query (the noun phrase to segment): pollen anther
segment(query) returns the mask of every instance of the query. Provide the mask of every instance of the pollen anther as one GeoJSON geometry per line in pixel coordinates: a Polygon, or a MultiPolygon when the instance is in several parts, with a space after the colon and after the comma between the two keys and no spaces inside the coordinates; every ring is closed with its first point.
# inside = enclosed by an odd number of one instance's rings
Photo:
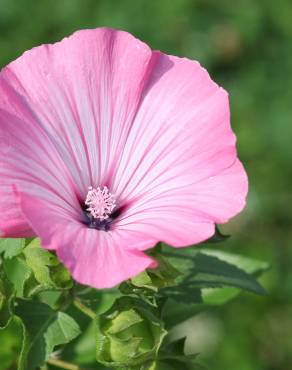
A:
{"type": "Polygon", "coordinates": [[[87,197],[84,204],[88,206],[87,211],[95,218],[101,221],[108,219],[113,210],[116,206],[116,202],[114,197],[109,191],[105,185],[102,189],[100,187],[94,188],[91,185],[88,189],[87,197]]]}

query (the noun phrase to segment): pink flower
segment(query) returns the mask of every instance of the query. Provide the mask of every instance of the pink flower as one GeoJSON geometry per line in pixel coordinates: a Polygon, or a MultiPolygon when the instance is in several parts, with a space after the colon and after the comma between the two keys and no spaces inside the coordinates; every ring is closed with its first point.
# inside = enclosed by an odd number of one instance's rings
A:
{"type": "Polygon", "coordinates": [[[155,264],[143,251],[162,241],[176,247],[198,243],[213,235],[215,223],[224,223],[243,209],[247,190],[247,177],[237,157],[234,134],[231,130],[228,97],[226,92],[211,80],[206,70],[197,62],[152,51],[147,45],[125,32],[104,28],[80,31],[54,45],[44,45],[28,51],[1,71],[0,76],[0,189],[1,235],[5,237],[40,237],[43,248],[54,250],[78,282],[98,288],[111,287],[155,264]]]}

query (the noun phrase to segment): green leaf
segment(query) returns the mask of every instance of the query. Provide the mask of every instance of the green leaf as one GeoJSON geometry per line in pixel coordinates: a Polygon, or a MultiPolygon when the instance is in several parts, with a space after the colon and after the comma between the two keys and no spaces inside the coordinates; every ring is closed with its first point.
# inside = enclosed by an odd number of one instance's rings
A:
{"type": "Polygon", "coordinates": [[[13,285],[15,289],[17,298],[18,297],[23,297],[24,295],[24,288],[27,281],[31,275],[32,273],[31,269],[28,267],[24,260],[23,260],[19,257],[15,257],[8,260],[4,260],[3,265],[5,271],[8,279],[13,285]]]}
{"type": "MultiPolygon", "coordinates": [[[[249,274],[253,276],[257,277],[269,269],[270,265],[266,262],[239,255],[228,253],[226,252],[208,249],[204,249],[203,252],[208,255],[215,256],[229,263],[233,264],[242,269],[249,274]]],[[[216,305],[222,304],[236,297],[240,292],[240,290],[235,288],[222,288],[220,289],[203,289],[202,292],[203,301],[207,304],[216,305]]]]}
{"type": "Polygon", "coordinates": [[[240,255],[236,254],[230,253],[223,251],[204,248],[200,251],[207,255],[214,256],[224,261],[237,266],[239,268],[250,274],[257,276],[266,271],[271,267],[267,262],[240,255]]]}
{"type": "Polygon", "coordinates": [[[60,262],[55,255],[44,249],[40,247],[39,240],[35,239],[24,249],[23,253],[27,264],[32,271],[36,282],[41,286],[33,286],[37,284],[32,283],[31,294],[35,294],[37,292],[48,289],[68,289],[72,287],[72,280],[69,272],[60,262]]]}
{"type": "Polygon", "coordinates": [[[44,285],[53,286],[54,284],[52,280],[50,275],[50,271],[49,267],[57,266],[59,262],[55,256],[44,249],[40,248],[38,239],[37,239],[32,242],[25,248],[24,253],[26,260],[27,264],[33,272],[36,279],[39,283],[44,285]]]}
{"type": "Polygon", "coordinates": [[[153,286],[151,278],[146,270],[136,276],[132,278],[131,277],[131,282],[135,287],[139,288],[143,288],[150,289],[155,291],[157,290],[155,286],[153,286]]]}
{"type": "Polygon", "coordinates": [[[0,255],[2,252],[4,259],[10,259],[20,254],[22,251],[25,245],[25,239],[17,238],[0,238],[0,255]]]}
{"type": "Polygon", "coordinates": [[[174,289],[174,293],[170,294],[171,298],[166,304],[164,311],[164,319],[168,328],[169,328],[191,317],[203,309],[205,305],[198,305],[199,299],[192,300],[187,298],[192,297],[192,289],[199,289],[202,297],[201,303],[207,304],[222,304],[233,298],[240,293],[241,289],[252,291],[263,295],[265,292],[255,279],[270,267],[267,263],[238,255],[220,251],[195,247],[197,248],[188,248],[169,253],[169,250],[164,249],[164,253],[169,256],[171,263],[179,270],[184,272],[185,278],[180,282],[183,284],[174,289]]]}
{"type": "Polygon", "coordinates": [[[55,311],[49,306],[43,303],[37,301],[18,299],[15,312],[21,321],[23,326],[23,346],[20,357],[19,364],[19,370],[34,370],[44,364],[46,360],[57,345],[68,343],[80,334],[80,330],[78,325],[73,318],[62,312],[55,311]]]}
{"type": "Polygon", "coordinates": [[[55,346],[68,343],[80,334],[80,330],[78,325],[74,319],[68,315],[62,312],[58,312],[56,315],[56,318],[48,328],[47,332],[44,334],[46,345],[46,359],[54,351],[55,346]]]}
{"type": "Polygon", "coordinates": [[[220,254],[210,250],[202,250],[191,248],[183,252],[169,253],[171,260],[174,265],[178,264],[178,269],[183,268],[185,274],[180,283],[180,287],[189,287],[202,289],[205,288],[214,288],[228,286],[234,287],[250,291],[262,295],[266,293],[264,289],[251,274],[231,263],[235,263],[240,260],[239,256],[232,258],[230,254],[220,254]]]}
{"type": "Polygon", "coordinates": [[[180,368],[188,369],[192,369],[196,368],[197,369],[199,365],[194,362],[197,358],[198,354],[192,354],[186,355],[184,350],[186,337],[183,337],[173,342],[167,343],[158,355],[158,359],[166,363],[176,364],[179,366],[174,368],[182,369],[180,368]]]}
{"type": "Polygon", "coordinates": [[[194,259],[194,266],[186,280],[186,284],[190,284],[192,286],[201,288],[210,287],[215,287],[230,286],[239,288],[253,292],[262,295],[266,293],[263,287],[257,282],[255,278],[236,266],[222,260],[214,256],[203,254],[205,253],[198,253],[194,259]]]}
{"type": "Polygon", "coordinates": [[[202,303],[204,302],[205,304],[210,305],[220,305],[224,304],[233,299],[238,295],[240,294],[241,290],[238,288],[225,287],[227,288],[206,288],[201,290],[202,298],[202,303]]]}
{"type": "Polygon", "coordinates": [[[9,323],[12,317],[12,308],[14,296],[14,291],[13,286],[9,281],[6,276],[3,270],[1,270],[0,273],[0,329],[4,329],[9,323]]]}
{"type": "Polygon", "coordinates": [[[160,294],[171,299],[180,303],[190,304],[194,303],[198,304],[203,303],[202,293],[202,289],[194,287],[190,285],[190,286],[185,285],[183,286],[179,284],[179,285],[168,288],[166,288],[160,291],[160,294]]]}

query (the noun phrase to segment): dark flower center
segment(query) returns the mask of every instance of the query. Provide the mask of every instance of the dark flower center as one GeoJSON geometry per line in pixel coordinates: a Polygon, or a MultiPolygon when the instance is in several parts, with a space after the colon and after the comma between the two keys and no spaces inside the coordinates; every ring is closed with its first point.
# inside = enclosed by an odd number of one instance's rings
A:
{"type": "Polygon", "coordinates": [[[84,214],[84,223],[90,228],[98,230],[109,231],[113,222],[120,214],[120,210],[117,209],[115,197],[110,192],[107,186],[99,186],[95,188],[89,185],[88,192],[86,198],[84,202],[81,206],[84,214]]]}
{"type": "Polygon", "coordinates": [[[89,228],[99,230],[105,231],[109,231],[111,228],[115,220],[120,216],[121,212],[121,208],[116,209],[110,214],[108,218],[102,220],[95,218],[87,209],[87,207],[84,203],[82,207],[84,216],[83,223],[89,227],[89,228]]]}

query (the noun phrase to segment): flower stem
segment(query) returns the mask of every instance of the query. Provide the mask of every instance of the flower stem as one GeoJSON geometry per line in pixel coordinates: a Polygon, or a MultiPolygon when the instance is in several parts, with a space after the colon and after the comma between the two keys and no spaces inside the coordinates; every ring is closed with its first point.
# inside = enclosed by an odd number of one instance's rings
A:
{"type": "Polygon", "coordinates": [[[47,363],[56,367],[58,367],[62,369],[71,370],[82,370],[77,365],[54,358],[49,358],[47,361],[47,363]]]}
{"type": "Polygon", "coordinates": [[[80,299],[75,297],[73,301],[73,303],[75,306],[77,308],[86,315],[92,319],[94,319],[96,318],[96,314],[89,308],[82,303],[80,299]]]}

